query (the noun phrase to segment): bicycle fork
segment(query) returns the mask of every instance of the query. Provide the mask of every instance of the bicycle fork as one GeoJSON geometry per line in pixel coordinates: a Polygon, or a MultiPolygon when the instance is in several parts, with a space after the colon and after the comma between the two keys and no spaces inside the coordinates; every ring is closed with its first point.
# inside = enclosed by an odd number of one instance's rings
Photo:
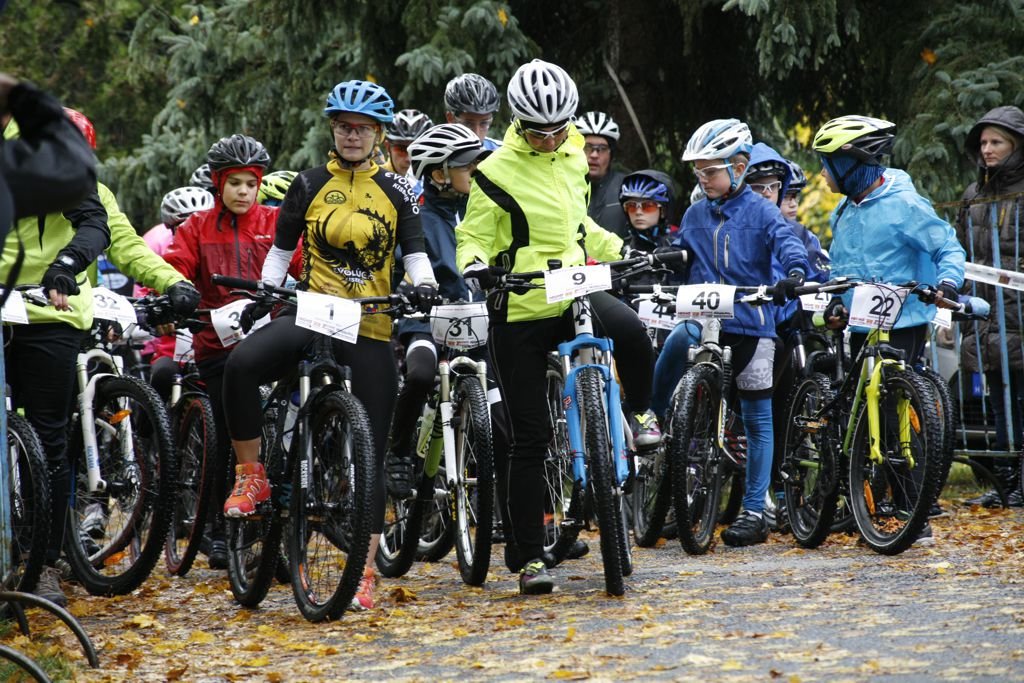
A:
{"type": "Polygon", "coordinates": [[[98,373],[90,377],[88,371],[89,362],[96,359],[115,370],[120,370],[120,358],[113,356],[102,349],[94,348],[77,356],[76,371],[80,390],[78,396],[79,415],[85,453],[89,493],[105,491],[108,483],[102,478],[99,462],[98,442],[96,428],[116,437],[118,429],[126,429],[126,438],[120,441],[122,459],[129,463],[132,458],[132,444],[131,421],[126,419],[130,416],[130,410],[125,405],[108,419],[100,419],[94,414],[93,407],[97,384],[101,379],[115,375],[115,373],[98,373]]]}

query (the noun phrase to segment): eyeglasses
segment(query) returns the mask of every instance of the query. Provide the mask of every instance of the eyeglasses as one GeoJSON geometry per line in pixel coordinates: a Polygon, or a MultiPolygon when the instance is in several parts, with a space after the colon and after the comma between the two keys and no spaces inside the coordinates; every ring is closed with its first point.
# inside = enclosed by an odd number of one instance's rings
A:
{"type": "Polygon", "coordinates": [[[583,146],[584,151],[588,155],[592,153],[602,154],[606,153],[610,151],[610,146],[606,144],[590,144],[588,143],[583,146]]]}
{"type": "Polygon", "coordinates": [[[650,213],[660,209],[660,205],[656,202],[652,200],[630,200],[623,203],[623,207],[627,212],[632,213],[642,212],[643,213],[650,213]]]}
{"type": "Polygon", "coordinates": [[[551,130],[540,130],[526,127],[522,127],[523,132],[528,136],[539,141],[545,141],[549,139],[555,139],[566,130],[569,124],[569,121],[565,121],[562,125],[555,129],[551,130]]]}
{"type": "Polygon", "coordinates": [[[372,138],[376,135],[378,130],[376,126],[365,124],[352,125],[346,122],[338,120],[331,120],[331,126],[335,133],[345,138],[355,133],[360,139],[368,139],[372,138]]]}
{"type": "Polygon", "coordinates": [[[455,121],[475,131],[482,130],[489,130],[493,123],[493,117],[489,117],[484,119],[474,120],[469,120],[459,117],[455,117],[455,121]]]}
{"type": "Polygon", "coordinates": [[[749,187],[756,193],[767,196],[780,190],[782,186],[782,181],[773,181],[768,183],[749,183],[749,187]]]}
{"type": "Polygon", "coordinates": [[[707,166],[702,169],[700,168],[694,167],[693,172],[698,179],[706,181],[712,178],[723,170],[732,167],[733,163],[726,163],[726,164],[707,166]]]}

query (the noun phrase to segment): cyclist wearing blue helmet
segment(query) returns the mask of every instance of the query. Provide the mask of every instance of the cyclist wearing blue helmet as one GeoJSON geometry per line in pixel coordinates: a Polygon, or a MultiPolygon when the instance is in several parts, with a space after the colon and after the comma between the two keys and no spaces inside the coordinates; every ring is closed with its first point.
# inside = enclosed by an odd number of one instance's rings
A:
{"type": "MultiPolygon", "coordinates": [[[[405,178],[375,164],[374,151],[383,138],[383,125],[392,122],[394,105],[386,90],[375,83],[354,80],[340,83],[329,93],[324,113],[329,118],[334,144],[328,163],[299,173],[292,183],[280,209],[276,235],[262,271],[262,281],[279,286],[284,281],[288,264],[301,239],[303,265],[297,288],[347,298],[390,295],[396,247],[401,247],[403,266],[413,282],[415,298],[426,312],[436,299],[436,283],[426,254],[415,193],[405,178]]],[[[232,354],[226,370],[225,385],[227,419],[239,463],[251,463],[263,480],[259,497],[235,510],[236,515],[252,514],[257,503],[269,497],[266,476],[258,462],[261,427],[260,385],[280,379],[297,365],[315,333],[296,325],[294,313],[285,312],[245,339],[232,354]]],[[[384,447],[397,393],[397,368],[390,344],[391,322],[386,316],[364,316],[355,345],[336,343],[335,356],[352,370],[352,391],[366,408],[374,440],[376,468],[371,544],[364,576],[351,608],[372,609],[375,576],[372,564],[384,519],[384,447]]],[[[262,303],[255,303],[243,311],[241,322],[244,327],[269,312],[262,303]]]]}

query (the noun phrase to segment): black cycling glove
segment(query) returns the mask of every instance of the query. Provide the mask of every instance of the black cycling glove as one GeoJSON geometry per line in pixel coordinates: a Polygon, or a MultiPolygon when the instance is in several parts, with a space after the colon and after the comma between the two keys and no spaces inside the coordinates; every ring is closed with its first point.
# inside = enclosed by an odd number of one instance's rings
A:
{"type": "Polygon", "coordinates": [[[45,272],[41,281],[44,291],[55,290],[60,294],[69,295],[77,295],[80,291],[76,278],[76,273],[74,259],[66,255],[59,255],[57,259],[53,262],[45,272]]]}
{"type": "Polygon", "coordinates": [[[177,314],[185,316],[190,315],[196,310],[200,300],[200,293],[190,282],[183,280],[173,284],[168,287],[166,292],[171,302],[172,307],[177,314]]]}

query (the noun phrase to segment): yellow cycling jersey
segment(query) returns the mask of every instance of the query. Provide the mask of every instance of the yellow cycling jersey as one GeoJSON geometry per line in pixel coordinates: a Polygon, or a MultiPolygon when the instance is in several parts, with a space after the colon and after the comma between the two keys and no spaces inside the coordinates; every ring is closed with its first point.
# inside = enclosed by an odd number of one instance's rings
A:
{"type": "MultiPolygon", "coordinates": [[[[296,178],[281,207],[274,244],[283,250],[294,250],[302,237],[302,268],[299,288],[349,299],[389,295],[392,290],[392,276],[396,246],[401,246],[403,254],[424,251],[419,216],[419,208],[414,192],[405,178],[372,164],[368,170],[344,169],[336,159],[326,165],[301,172],[296,178]]],[[[382,314],[363,317],[359,335],[385,341],[391,337],[391,319],[382,314]]]]}

